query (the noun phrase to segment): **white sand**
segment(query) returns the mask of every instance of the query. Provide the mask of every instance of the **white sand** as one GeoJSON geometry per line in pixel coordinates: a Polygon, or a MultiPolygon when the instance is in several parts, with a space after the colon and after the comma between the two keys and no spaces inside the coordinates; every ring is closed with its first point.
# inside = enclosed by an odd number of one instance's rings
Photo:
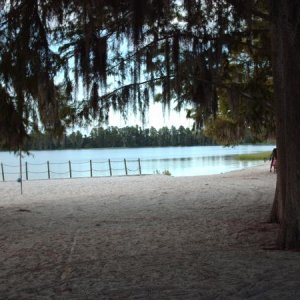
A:
{"type": "Polygon", "coordinates": [[[300,253],[296,252],[263,250],[267,247],[273,247],[278,226],[265,223],[271,208],[275,187],[276,175],[269,173],[267,164],[256,168],[219,175],[191,177],[174,177],[158,175],[147,176],[39,181],[24,182],[24,195],[20,197],[19,184],[15,182],[0,182],[0,261],[0,299],[194,299],[300,299],[300,253]]]}

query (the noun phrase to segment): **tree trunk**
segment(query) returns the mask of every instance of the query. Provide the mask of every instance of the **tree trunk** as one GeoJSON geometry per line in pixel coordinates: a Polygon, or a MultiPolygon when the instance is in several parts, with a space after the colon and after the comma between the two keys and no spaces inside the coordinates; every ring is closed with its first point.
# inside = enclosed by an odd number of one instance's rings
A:
{"type": "Polygon", "coordinates": [[[268,222],[273,223],[280,223],[280,208],[279,210],[280,205],[282,202],[280,197],[278,196],[280,195],[279,190],[279,181],[277,176],[277,178],[275,194],[271,211],[270,216],[268,222]]]}
{"type": "Polygon", "coordinates": [[[275,103],[276,123],[276,132],[277,154],[277,174],[276,189],[272,208],[269,220],[271,222],[278,223],[282,224],[283,220],[283,215],[284,191],[285,187],[284,178],[284,173],[285,163],[284,156],[285,158],[284,136],[283,131],[284,133],[285,124],[282,112],[284,108],[284,101],[281,101],[283,86],[282,69],[282,57],[281,53],[282,45],[282,40],[278,38],[277,34],[280,29],[279,19],[280,15],[280,10],[273,1],[272,6],[271,12],[273,20],[272,25],[271,35],[272,41],[272,59],[273,65],[272,64],[273,73],[274,87],[275,95],[275,103]]]}
{"type": "Polygon", "coordinates": [[[272,10],[273,30],[272,34],[273,48],[273,57],[274,79],[276,102],[277,132],[277,141],[279,166],[278,185],[277,210],[280,223],[280,232],[278,241],[281,248],[291,249],[300,247],[300,137],[300,83],[299,79],[300,69],[300,28],[299,24],[300,4],[299,0],[277,0],[272,2],[272,10]]]}

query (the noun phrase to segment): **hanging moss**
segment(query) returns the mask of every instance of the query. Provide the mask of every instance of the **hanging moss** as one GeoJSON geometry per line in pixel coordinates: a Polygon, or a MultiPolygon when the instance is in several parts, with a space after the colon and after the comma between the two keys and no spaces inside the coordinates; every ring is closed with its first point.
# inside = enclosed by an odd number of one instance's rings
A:
{"type": "Polygon", "coordinates": [[[269,117],[272,104],[272,85],[270,61],[270,52],[267,48],[269,37],[267,23],[257,18],[251,18],[253,8],[263,11],[267,8],[261,4],[253,7],[253,1],[233,1],[187,0],[181,2],[169,0],[133,1],[110,0],[96,1],[38,1],[34,0],[8,1],[0,0],[0,15],[4,22],[0,30],[0,83],[14,103],[22,125],[18,132],[26,132],[31,126],[28,118],[34,118],[40,120],[31,124],[41,123],[47,128],[65,126],[76,120],[82,122],[94,119],[106,121],[110,108],[121,111],[125,115],[130,108],[144,116],[149,102],[149,93],[154,97],[161,92],[164,106],[169,107],[172,100],[177,99],[177,109],[183,108],[187,102],[195,112],[195,119],[201,125],[219,110],[220,97],[226,98],[234,113],[233,117],[239,120],[242,115],[246,123],[265,129],[273,120],[269,117]],[[265,90],[253,83],[264,82],[265,90]],[[241,8],[246,6],[249,10],[243,13],[241,8]],[[251,97],[253,105],[247,102],[251,97]],[[57,83],[63,75],[64,79],[57,83]],[[259,105],[260,100],[264,105],[259,105]]]}

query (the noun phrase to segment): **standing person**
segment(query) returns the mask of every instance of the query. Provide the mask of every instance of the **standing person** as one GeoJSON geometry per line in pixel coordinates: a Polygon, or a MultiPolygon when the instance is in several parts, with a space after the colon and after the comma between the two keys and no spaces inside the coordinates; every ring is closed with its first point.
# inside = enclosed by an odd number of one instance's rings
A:
{"type": "Polygon", "coordinates": [[[270,173],[272,170],[272,166],[275,173],[277,170],[277,148],[274,148],[270,157],[271,162],[270,167],[270,173]]]}

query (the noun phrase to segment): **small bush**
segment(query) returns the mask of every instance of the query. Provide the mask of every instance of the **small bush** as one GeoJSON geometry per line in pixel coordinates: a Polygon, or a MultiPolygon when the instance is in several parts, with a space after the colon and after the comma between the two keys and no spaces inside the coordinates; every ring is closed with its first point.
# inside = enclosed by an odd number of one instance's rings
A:
{"type": "Polygon", "coordinates": [[[162,172],[161,172],[158,170],[156,170],[154,174],[164,175],[171,176],[172,175],[170,171],[169,170],[165,170],[162,172]]]}
{"type": "Polygon", "coordinates": [[[171,172],[169,170],[165,170],[161,173],[164,175],[171,176],[171,172]]]}

